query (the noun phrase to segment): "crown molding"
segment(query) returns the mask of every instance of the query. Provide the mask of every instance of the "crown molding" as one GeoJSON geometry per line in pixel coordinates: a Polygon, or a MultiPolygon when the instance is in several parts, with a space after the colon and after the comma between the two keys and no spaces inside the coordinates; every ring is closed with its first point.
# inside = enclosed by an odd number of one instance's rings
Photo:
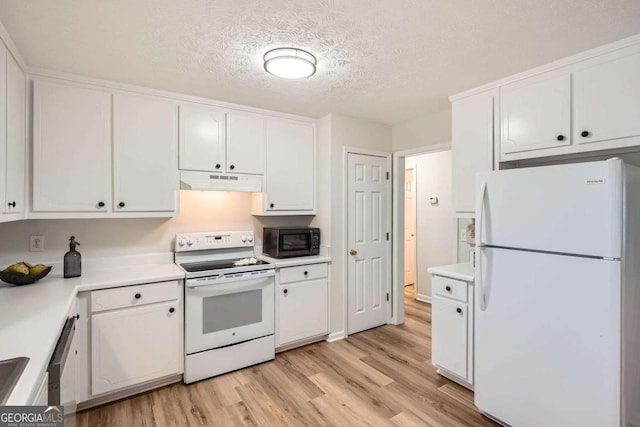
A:
{"type": "Polygon", "coordinates": [[[26,72],[27,66],[18,49],[2,22],[0,22],[0,38],[4,43],[8,51],[13,57],[23,72],[26,72]]]}
{"type": "Polygon", "coordinates": [[[552,71],[591,59],[636,45],[640,45],[640,33],[602,46],[557,60],[544,65],[527,70],[480,86],[448,97],[452,103],[461,99],[494,89],[520,80],[552,71]]]}
{"type": "Polygon", "coordinates": [[[316,118],[298,115],[232,103],[201,97],[124,83],[74,74],[60,71],[36,67],[27,67],[26,71],[29,79],[43,79],[60,80],[75,84],[80,84],[94,86],[112,90],[151,96],[160,97],[179,102],[186,102],[197,103],[213,107],[244,112],[259,114],[284,119],[306,122],[311,122],[315,123],[316,118]]]}

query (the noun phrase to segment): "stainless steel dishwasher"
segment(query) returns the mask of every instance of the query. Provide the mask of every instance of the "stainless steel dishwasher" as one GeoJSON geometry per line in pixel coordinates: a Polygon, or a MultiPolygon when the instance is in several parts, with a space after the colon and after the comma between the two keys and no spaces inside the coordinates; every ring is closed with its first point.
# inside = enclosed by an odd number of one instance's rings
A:
{"type": "Polygon", "coordinates": [[[57,343],[48,367],[48,402],[49,406],[59,406],[61,403],[61,381],[75,333],[76,327],[75,321],[80,317],[78,315],[67,318],[60,337],[57,343]]]}

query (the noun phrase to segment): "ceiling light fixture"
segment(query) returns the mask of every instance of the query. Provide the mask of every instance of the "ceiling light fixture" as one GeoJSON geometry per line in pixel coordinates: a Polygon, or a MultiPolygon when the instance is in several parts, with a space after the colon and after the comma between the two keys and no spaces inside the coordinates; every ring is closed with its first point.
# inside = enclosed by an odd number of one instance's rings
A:
{"type": "Polygon", "coordinates": [[[263,57],[265,71],[275,76],[288,79],[299,79],[308,78],[315,74],[317,61],[314,55],[306,51],[295,48],[276,48],[265,53],[263,57]]]}

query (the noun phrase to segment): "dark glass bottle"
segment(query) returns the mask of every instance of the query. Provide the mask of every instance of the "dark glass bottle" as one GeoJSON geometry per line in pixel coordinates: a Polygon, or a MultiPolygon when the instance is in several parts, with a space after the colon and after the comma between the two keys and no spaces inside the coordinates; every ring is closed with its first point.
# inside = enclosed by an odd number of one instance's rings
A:
{"type": "Polygon", "coordinates": [[[81,254],[76,250],[76,246],[81,245],[75,241],[75,236],[70,236],[69,246],[70,250],[65,254],[64,259],[64,278],[70,278],[77,277],[81,276],[81,254]]]}

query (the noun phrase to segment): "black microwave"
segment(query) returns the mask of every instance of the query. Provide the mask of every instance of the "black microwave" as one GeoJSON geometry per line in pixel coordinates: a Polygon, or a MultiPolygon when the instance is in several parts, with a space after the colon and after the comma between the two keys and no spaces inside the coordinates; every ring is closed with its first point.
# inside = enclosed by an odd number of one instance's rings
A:
{"type": "Polygon", "coordinates": [[[320,241],[320,228],[298,227],[265,227],[263,230],[263,253],[274,258],[283,258],[305,256],[319,255],[320,241]]]}

